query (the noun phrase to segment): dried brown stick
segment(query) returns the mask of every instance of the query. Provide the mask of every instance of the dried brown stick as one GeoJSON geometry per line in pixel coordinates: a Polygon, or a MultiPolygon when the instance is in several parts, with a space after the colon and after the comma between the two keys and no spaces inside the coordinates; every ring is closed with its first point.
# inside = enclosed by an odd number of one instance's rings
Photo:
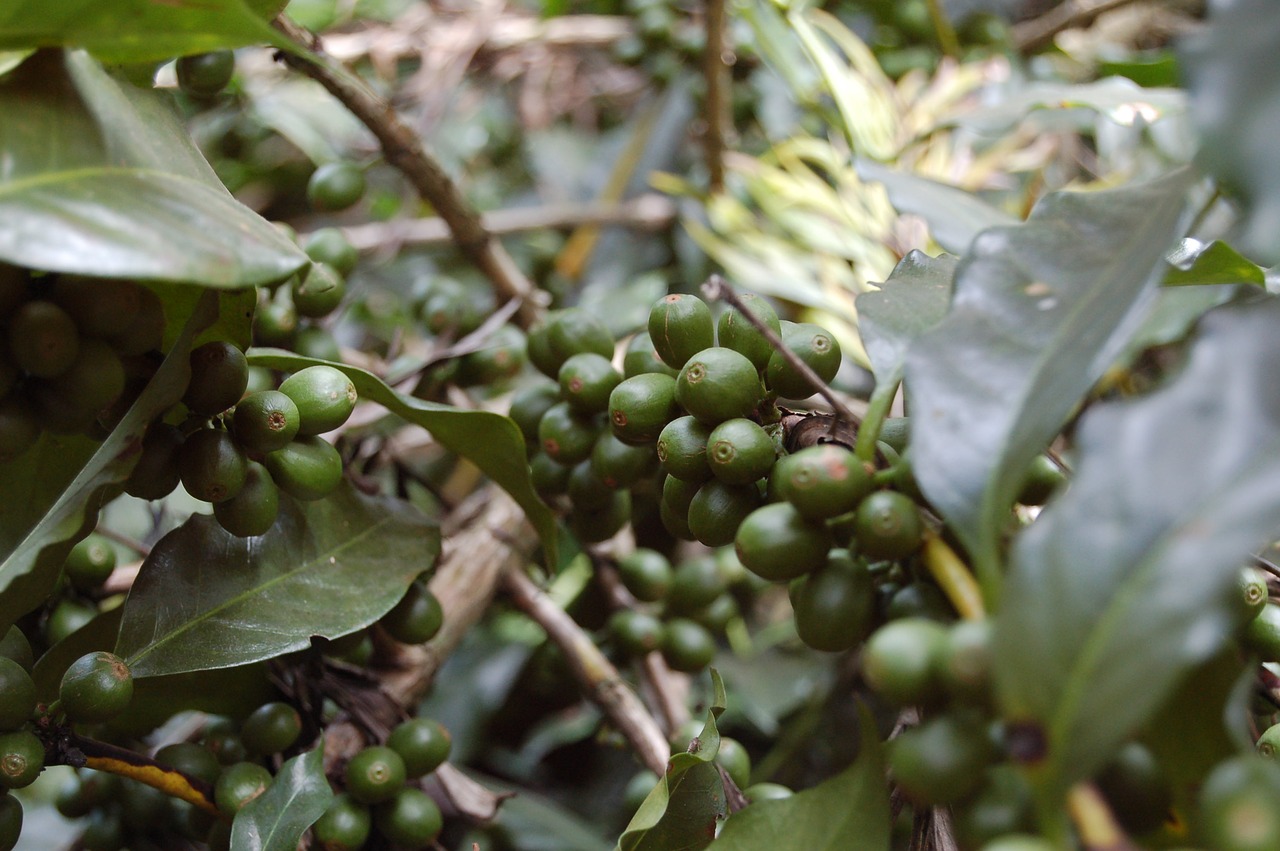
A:
{"type": "Polygon", "coordinates": [[[724,60],[726,15],[725,0],[705,0],[705,46],[703,54],[706,90],[705,115],[704,154],[709,176],[709,191],[713,194],[720,194],[724,189],[725,176],[724,155],[726,140],[726,128],[730,115],[728,107],[728,76],[724,60]]]}
{"type": "Polygon", "coordinates": [[[857,425],[862,421],[832,390],[828,384],[783,343],[779,335],[747,308],[729,283],[719,275],[712,275],[702,286],[702,293],[711,301],[722,300],[739,311],[768,341],[771,347],[805,378],[806,382],[829,403],[836,415],[832,426],[841,421],[857,425]]]}
{"type": "Polygon", "coordinates": [[[1030,53],[1049,46],[1057,35],[1066,30],[1089,26],[1098,16],[1138,1],[1134,0],[1068,0],[1038,17],[1015,25],[1012,30],[1012,39],[1017,50],[1021,53],[1030,53]]]}
{"type": "Polygon", "coordinates": [[[500,242],[486,230],[479,214],[464,197],[444,168],[428,153],[418,136],[400,119],[391,105],[368,88],[365,84],[322,53],[316,39],[308,32],[281,15],[275,22],[276,28],[306,51],[301,55],[281,51],[282,60],[297,71],[317,81],[362,122],[376,137],[388,162],[403,173],[421,197],[432,206],[449,227],[454,242],[465,257],[487,277],[501,298],[520,300],[517,322],[526,327],[532,325],[541,311],[541,295],[520,270],[500,242]]]}
{"type": "Polygon", "coordinates": [[[518,607],[545,630],[550,638],[564,653],[572,671],[589,699],[599,707],[627,740],[645,766],[659,775],[664,774],[669,754],[669,745],[658,724],[635,693],[622,679],[619,673],[585,632],[529,578],[522,565],[505,569],[503,576],[504,586],[518,607]]]}

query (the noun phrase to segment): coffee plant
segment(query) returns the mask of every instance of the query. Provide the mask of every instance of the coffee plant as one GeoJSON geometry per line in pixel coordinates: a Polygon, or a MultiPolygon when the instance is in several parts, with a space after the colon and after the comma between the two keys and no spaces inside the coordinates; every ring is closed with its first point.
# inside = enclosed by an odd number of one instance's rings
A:
{"type": "Polygon", "coordinates": [[[856,849],[1273,851],[1280,847],[1280,310],[1276,303],[1280,194],[1271,141],[1280,130],[1279,18],[1264,0],[1090,4],[615,0],[523,6],[210,0],[200,4],[13,0],[0,20],[0,848],[604,851],[856,849]]]}

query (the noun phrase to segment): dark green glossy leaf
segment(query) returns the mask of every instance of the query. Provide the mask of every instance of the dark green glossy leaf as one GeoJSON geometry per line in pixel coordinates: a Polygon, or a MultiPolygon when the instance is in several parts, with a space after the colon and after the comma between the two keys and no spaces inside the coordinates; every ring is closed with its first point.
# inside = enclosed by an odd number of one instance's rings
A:
{"type": "Polygon", "coordinates": [[[1180,247],[1168,257],[1170,267],[1166,272],[1163,283],[1167,286],[1222,284],[1253,284],[1265,287],[1265,271],[1256,264],[1244,257],[1228,244],[1215,240],[1206,244],[1192,239],[1184,239],[1180,247]]]}
{"type": "Polygon", "coordinates": [[[233,823],[231,839],[231,851],[295,851],[304,833],[324,812],[334,795],[323,771],[323,736],[316,747],[285,762],[265,792],[238,812],[233,823]]]}
{"type": "MultiPolygon", "coordinates": [[[[533,490],[529,474],[524,438],[515,423],[508,418],[491,412],[462,409],[418,399],[395,391],[370,372],[333,361],[330,365],[343,371],[354,383],[361,399],[378,403],[394,414],[429,431],[437,441],[451,451],[471,461],[515,499],[539,534],[549,564],[556,564],[557,536],[555,517],[533,490]]],[[[279,350],[256,349],[250,352],[250,363],[291,372],[318,363],[330,363],[296,355],[279,350]]]]}
{"type": "Polygon", "coordinates": [[[0,148],[6,155],[0,174],[0,259],[31,268],[118,277],[187,282],[220,287],[246,287],[281,280],[306,263],[305,255],[275,228],[227,193],[159,93],[143,92],[112,77],[84,53],[38,53],[0,84],[0,148]]]}
{"type": "Polygon", "coordinates": [[[763,801],[750,805],[729,817],[720,836],[711,846],[714,851],[774,851],[785,848],[802,848],[806,851],[889,851],[891,835],[891,818],[883,752],[873,718],[863,707],[860,713],[860,754],[848,768],[821,784],[786,799],[763,801]]]}
{"type": "Polygon", "coordinates": [[[963,254],[977,234],[990,227],[1015,225],[1019,220],[988,203],[973,193],[908,172],[896,171],[872,160],[859,158],[856,165],[859,176],[866,181],[882,184],[888,194],[890,202],[899,213],[919,216],[928,224],[932,237],[945,251],[955,254],[963,254]]]}
{"type": "Polygon", "coordinates": [[[951,314],[917,341],[907,357],[906,386],[912,413],[913,468],[922,490],[967,545],[989,599],[998,593],[1001,532],[1028,465],[1059,430],[1082,397],[1110,365],[1148,306],[1163,268],[1163,256],[1173,241],[1190,175],[1184,170],[1152,182],[1110,191],[1048,195],[1024,225],[988,230],[978,237],[957,269],[951,314]]]}
{"type": "Polygon", "coordinates": [[[121,491],[120,485],[128,476],[136,462],[146,426],[180,399],[189,379],[188,356],[194,336],[216,318],[217,295],[209,291],[190,316],[185,329],[142,394],[112,433],[101,444],[87,437],[42,435],[37,444],[17,459],[0,465],[0,489],[6,496],[0,503],[0,590],[0,624],[7,624],[40,604],[52,590],[67,554],[77,540],[86,536],[96,523],[98,509],[121,491]]]}
{"type": "Polygon", "coordinates": [[[695,741],[697,749],[676,754],[669,760],[666,772],[635,814],[617,843],[619,851],[695,851],[709,845],[714,838],[717,821],[726,813],[726,802],[722,779],[714,762],[721,741],[715,721],[725,708],[726,696],[719,673],[712,669],[713,697],[703,729],[695,741]]]}
{"type": "Polygon", "coordinates": [[[243,539],[228,534],[210,515],[195,515],[160,541],[145,561],[126,602],[116,653],[126,660],[139,677],[223,668],[264,660],[308,647],[312,636],[336,638],[373,623],[395,605],[416,576],[432,568],[440,550],[439,529],[404,501],[363,496],[346,482],[325,499],[303,504],[282,496],[278,521],[265,536],[243,539]]]}
{"type": "Polygon", "coordinates": [[[1198,162],[1245,203],[1246,210],[1239,244],[1265,264],[1280,262],[1280,244],[1275,237],[1280,230],[1280,174],[1274,166],[1274,144],[1280,133],[1280,67],[1275,48],[1280,41],[1280,19],[1271,0],[1240,0],[1212,4],[1208,25],[1184,43],[1182,59],[1190,101],[1190,112],[1201,133],[1198,162]]]}
{"type": "Polygon", "coordinates": [[[478,775],[468,770],[469,775],[497,794],[511,794],[504,799],[492,824],[493,829],[517,844],[521,851],[609,851],[612,844],[598,833],[599,826],[594,822],[556,802],[527,788],[504,783],[491,777],[478,775]]]}
{"type": "Polygon", "coordinates": [[[12,0],[0,9],[0,50],[63,46],[87,48],[104,60],[123,62],[162,60],[176,56],[266,42],[284,44],[283,38],[265,23],[286,5],[278,0],[206,0],[196,3],[176,3],[147,0],[12,0]]]}
{"type": "Polygon", "coordinates": [[[1099,767],[1122,741],[1145,723],[1191,669],[1216,654],[1239,622],[1236,586],[1239,564],[1280,530],[1280,393],[1274,380],[1280,369],[1280,302],[1269,300],[1225,307],[1206,315],[1183,371],[1165,388],[1145,398],[1101,406],[1087,413],[1078,431],[1078,470],[1068,490],[1018,539],[993,642],[1000,695],[1008,717],[1039,726],[1047,736],[1048,752],[1040,775],[1046,788],[1056,793],[1099,767]]]}
{"type": "MultiPolygon", "coordinates": [[[[276,697],[278,693],[268,680],[266,664],[256,663],[232,668],[179,674],[137,680],[127,712],[110,722],[109,728],[113,735],[137,738],[145,735],[166,722],[177,712],[192,710],[239,718],[276,697]]],[[[57,698],[62,676],[71,663],[85,654],[99,650],[112,651],[116,644],[123,609],[117,608],[100,615],[40,656],[32,673],[40,700],[47,702],[57,698]]]]}
{"type": "Polygon", "coordinates": [[[935,258],[913,250],[896,267],[878,291],[865,293],[855,300],[859,318],[859,329],[878,384],[887,384],[900,380],[908,349],[913,341],[943,319],[949,306],[957,258],[945,254],[935,258]]]}

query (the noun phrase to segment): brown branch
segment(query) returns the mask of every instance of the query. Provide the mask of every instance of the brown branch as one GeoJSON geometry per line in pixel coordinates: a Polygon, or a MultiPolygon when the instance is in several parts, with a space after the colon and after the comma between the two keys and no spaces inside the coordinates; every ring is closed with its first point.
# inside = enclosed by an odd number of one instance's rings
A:
{"type": "Polygon", "coordinates": [[[496,238],[486,230],[481,219],[440,164],[428,154],[421,140],[399,117],[387,102],[321,52],[317,40],[302,28],[280,15],[274,24],[284,35],[305,49],[304,56],[281,51],[281,59],[292,68],[317,81],[361,121],[376,137],[388,162],[403,173],[421,197],[435,209],[447,225],[457,246],[464,256],[485,275],[501,298],[518,300],[521,306],[516,318],[524,328],[532,325],[541,311],[541,296],[496,238]]]}
{"type": "Polygon", "coordinates": [[[502,576],[505,587],[518,607],[545,630],[550,638],[564,653],[574,674],[588,698],[602,710],[628,741],[646,767],[658,774],[665,772],[670,750],[666,737],[638,697],[621,678],[619,673],[585,632],[529,578],[521,565],[508,567],[502,576]]]}
{"type": "Polygon", "coordinates": [[[1059,33],[1071,29],[1086,27],[1103,14],[1133,3],[1138,0],[1067,0],[1039,17],[1015,25],[1012,29],[1012,39],[1016,49],[1023,54],[1035,52],[1052,44],[1054,39],[1059,33]]]}
{"type": "Polygon", "coordinates": [[[724,155],[726,128],[731,117],[728,92],[729,81],[724,59],[725,49],[725,0],[706,0],[705,7],[706,38],[703,58],[706,89],[704,150],[709,176],[709,192],[717,195],[723,192],[725,179],[724,155]]]}
{"type": "Polygon", "coordinates": [[[768,341],[773,349],[781,355],[832,408],[836,415],[832,425],[833,430],[836,422],[842,421],[856,425],[860,423],[860,419],[807,364],[785,345],[777,334],[745,306],[732,287],[723,277],[713,274],[702,286],[702,293],[711,301],[723,300],[739,311],[768,341]]]}
{"type": "MultiPolygon", "coordinates": [[[[666,229],[677,219],[676,204],[665,196],[653,192],[619,203],[556,204],[537,207],[499,210],[483,214],[480,222],[491,235],[498,236],[544,229],[567,229],[586,224],[620,226],[642,231],[654,231],[666,229]]],[[[431,246],[451,242],[453,238],[447,223],[439,217],[377,222],[343,228],[344,234],[354,247],[363,252],[406,246],[431,246]]]]}

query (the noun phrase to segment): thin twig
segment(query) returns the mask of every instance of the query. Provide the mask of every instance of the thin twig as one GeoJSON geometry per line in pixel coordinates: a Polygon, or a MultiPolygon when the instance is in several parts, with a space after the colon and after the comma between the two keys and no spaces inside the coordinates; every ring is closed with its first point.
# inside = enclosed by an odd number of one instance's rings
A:
{"type": "Polygon", "coordinates": [[[779,336],[743,304],[730,284],[721,276],[713,274],[701,287],[703,294],[711,301],[723,300],[738,310],[768,341],[773,349],[781,355],[832,408],[836,415],[836,420],[858,425],[861,420],[807,364],[785,345],[779,336]]]}
{"type": "Polygon", "coordinates": [[[725,178],[724,156],[726,128],[730,118],[728,103],[728,77],[724,61],[725,43],[725,0],[705,0],[705,26],[704,71],[706,87],[704,153],[709,175],[709,192],[714,195],[723,193],[725,178]]]}
{"type": "Polygon", "coordinates": [[[622,679],[619,673],[590,638],[572,618],[532,582],[521,566],[511,566],[503,572],[503,583],[518,607],[547,632],[549,638],[561,649],[587,697],[600,708],[628,741],[643,764],[658,775],[664,773],[671,750],[658,724],[635,693],[622,679]]]}
{"type": "Polygon", "coordinates": [[[1134,0],[1068,0],[1039,17],[1015,25],[1012,29],[1012,40],[1019,53],[1031,53],[1050,45],[1058,34],[1067,30],[1089,26],[1098,16],[1138,1],[1134,0]]]}
{"type": "Polygon", "coordinates": [[[378,140],[386,160],[404,174],[421,197],[435,209],[448,226],[459,249],[489,280],[501,298],[519,300],[518,322],[524,327],[533,325],[541,311],[541,295],[519,269],[499,241],[485,229],[481,219],[440,164],[428,154],[421,140],[398,116],[392,107],[364,84],[322,53],[316,40],[309,32],[280,15],[273,25],[307,51],[301,56],[282,51],[279,56],[290,67],[317,81],[366,126],[378,140]]]}
{"type": "MultiPolygon", "coordinates": [[[[559,230],[573,228],[586,224],[619,226],[641,231],[658,231],[668,227],[678,218],[676,204],[668,197],[654,193],[647,193],[620,203],[553,204],[536,207],[497,210],[481,215],[482,226],[492,235],[499,236],[538,230],[559,230]]],[[[350,243],[359,251],[369,252],[406,246],[433,246],[451,242],[453,238],[447,223],[439,217],[375,222],[343,228],[344,233],[350,243]]]]}
{"type": "Polygon", "coordinates": [[[137,553],[141,558],[145,559],[151,554],[151,547],[137,539],[124,535],[100,523],[95,529],[96,533],[137,553]]]}

